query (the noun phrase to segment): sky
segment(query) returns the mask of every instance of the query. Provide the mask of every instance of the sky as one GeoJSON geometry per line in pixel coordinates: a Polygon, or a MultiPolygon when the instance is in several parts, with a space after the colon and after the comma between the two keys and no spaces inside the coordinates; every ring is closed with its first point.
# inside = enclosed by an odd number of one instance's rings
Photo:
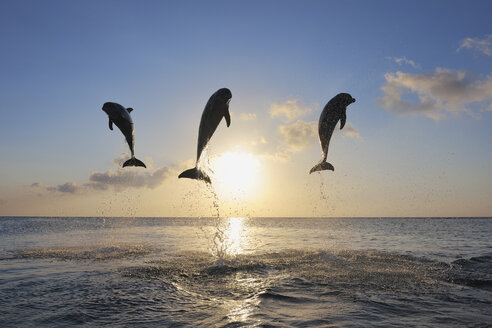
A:
{"type": "Polygon", "coordinates": [[[0,154],[0,216],[236,216],[277,217],[492,216],[492,30],[491,1],[51,1],[4,0],[0,2],[0,154]],[[180,172],[195,165],[199,121],[208,98],[222,86],[232,91],[230,128],[222,121],[208,144],[205,161],[213,183],[177,178],[180,172]],[[326,103],[339,92],[349,92],[357,101],[347,108],[347,124],[341,131],[338,125],[330,143],[328,160],[336,170],[309,174],[309,170],[322,158],[317,129],[319,116],[326,103]],[[109,131],[107,115],[100,109],[107,100],[134,108],[135,155],[147,164],[147,168],[121,168],[121,163],[131,156],[120,130],[109,131]]]}

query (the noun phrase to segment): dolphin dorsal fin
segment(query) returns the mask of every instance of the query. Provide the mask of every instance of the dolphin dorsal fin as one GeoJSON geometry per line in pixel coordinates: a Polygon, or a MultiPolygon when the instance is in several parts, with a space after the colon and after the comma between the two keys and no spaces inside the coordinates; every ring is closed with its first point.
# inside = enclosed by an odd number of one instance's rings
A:
{"type": "Polygon", "coordinates": [[[109,129],[112,130],[113,130],[113,123],[111,119],[109,119],[109,129]]]}
{"type": "Polygon", "coordinates": [[[340,131],[343,128],[346,122],[346,112],[344,111],[340,119],[340,131]]]}
{"type": "Polygon", "coordinates": [[[133,110],[133,108],[127,108],[127,110],[130,114],[133,110]]]}

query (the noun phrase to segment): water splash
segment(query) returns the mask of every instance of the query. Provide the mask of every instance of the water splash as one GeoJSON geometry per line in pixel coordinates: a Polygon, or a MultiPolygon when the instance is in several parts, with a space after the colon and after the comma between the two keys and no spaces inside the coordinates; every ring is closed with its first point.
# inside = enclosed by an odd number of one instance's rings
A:
{"type": "Polygon", "coordinates": [[[239,217],[233,217],[231,218],[212,218],[211,226],[207,228],[203,226],[200,228],[209,244],[207,248],[208,253],[215,259],[215,266],[222,266],[239,255],[245,253],[244,248],[246,243],[250,242],[245,234],[244,223],[247,218],[239,217]]]}
{"type": "Polygon", "coordinates": [[[319,170],[317,173],[319,178],[320,184],[320,198],[322,201],[326,201],[328,200],[328,196],[324,189],[325,185],[324,179],[323,176],[319,170]]]}
{"type": "Polygon", "coordinates": [[[216,192],[212,184],[206,184],[207,190],[210,196],[209,197],[212,201],[212,212],[214,217],[218,219],[220,219],[220,201],[216,192]]]}

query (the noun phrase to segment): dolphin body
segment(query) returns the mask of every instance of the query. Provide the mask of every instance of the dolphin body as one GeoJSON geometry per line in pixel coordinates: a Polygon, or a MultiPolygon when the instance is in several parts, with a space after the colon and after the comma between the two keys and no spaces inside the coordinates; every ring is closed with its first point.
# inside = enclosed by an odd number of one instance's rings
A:
{"type": "Polygon", "coordinates": [[[340,119],[340,130],[344,127],[346,120],[346,112],[347,106],[357,101],[348,93],[340,93],[331,99],[324,108],[320,116],[318,128],[319,135],[322,151],[322,159],[310,170],[310,174],[317,171],[328,170],[334,171],[334,166],[326,161],[328,150],[330,140],[336,125],[340,119]]]}
{"type": "Polygon", "coordinates": [[[227,126],[229,128],[231,121],[229,110],[229,104],[232,97],[232,94],[230,90],[226,88],[222,88],[215,92],[209,99],[202,114],[199,129],[197,148],[196,166],[181,173],[178,177],[181,178],[187,178],[201,180],[211,184],[211,181],[207,174],[198,168],[198,164],[203,150],[208,143],[223,117],[225,118],[227,126]]]}
{"type": "Polygon", "coordinates": [[[123,167],[130,166],[138,166],[146,168],[145,164],[134,156],[134,125],[130,115],[130,113],[134,108],[126,108],[119,104],[111,102],[107,102],[103,104],[102,110],[108,115],[109,119],[109,129],[113,131],[113,123],[118,127],[125,137],[130,149],[132,157],[123,164],[123,167]]]}

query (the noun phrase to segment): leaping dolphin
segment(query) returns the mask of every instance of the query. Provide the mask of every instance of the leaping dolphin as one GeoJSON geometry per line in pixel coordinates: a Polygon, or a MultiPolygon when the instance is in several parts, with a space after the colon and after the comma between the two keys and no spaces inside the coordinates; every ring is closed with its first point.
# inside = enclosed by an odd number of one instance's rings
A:
{"type": "Polygon", "coordinates": [[[331,99],[324,108],[320,116],[318,128],[319,135],[322,151],[322,159],[311,169],[309,173],[325,170],[330,170],[334,171],[334,166],[326,161],[330,139],[337,123],[340,119],[340,130],[344,127],[346,120],[346,112],[347,106],[357,101],[348,93],[340,93],[331,99]]]}
{"type": "Polygon", "coordinates": [[[223,117],[225,118],[227,126],[229,128],[231,121],[229,110],[229,104],[232,97],[232,94],[230,90],[226,88],[222,88],[215,92],[209,99],[202,114],[199,129],[197,148],[196,166],[181,173],[178,177],[181,178],[187,178],[201,180],[211,184],[211,181],[207,174],[198,168],[198,164],[203,150],[208,143],[223,117]]]}
{"type": "Polygon", "coordinates": [[[119,104],[111,102],[107,102],[103,104],[102,110],[108,115],[109,119],[109,129],[113,131],[113,123],[118,127],[125,137],[130,149],[132,157],[123,164],[123,167],[130,166],[138,166],[146,168],[145,164],[134,156],[134,125],[130,115],[130,113],[134,108],[126,108],[119,104]]]}

